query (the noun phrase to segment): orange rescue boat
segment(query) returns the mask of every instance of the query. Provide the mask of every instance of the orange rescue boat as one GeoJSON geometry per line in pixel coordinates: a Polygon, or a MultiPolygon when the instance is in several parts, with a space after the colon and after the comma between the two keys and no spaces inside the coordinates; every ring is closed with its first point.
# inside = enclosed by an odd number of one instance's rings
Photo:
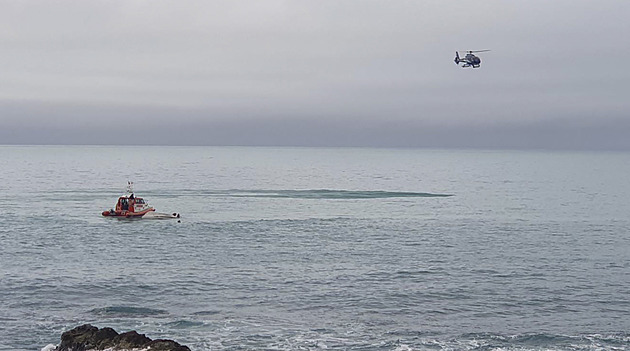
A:
{"type": "Polygon", "coordinates": [[[107,210],[102,212],[102,216],[125,217],[129,218],[134,217],[141,217],[150,212],[156,211],[153,207],[148,205],[143,198],[137,197],[136,198],[133,193],[129,196],[125,195],[120,197],[119,198],[114,209],[107,210]]]}

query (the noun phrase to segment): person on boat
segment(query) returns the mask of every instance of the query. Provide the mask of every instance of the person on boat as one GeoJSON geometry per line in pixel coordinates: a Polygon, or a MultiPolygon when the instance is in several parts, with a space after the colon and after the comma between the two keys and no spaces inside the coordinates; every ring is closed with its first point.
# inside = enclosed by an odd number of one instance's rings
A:
{"type": "Polygon", "coordinates": [[[122,210],[124,211],[128,210],[129,206],[128,201],[127,199],[123,199],[122,202],[122,210]]]}

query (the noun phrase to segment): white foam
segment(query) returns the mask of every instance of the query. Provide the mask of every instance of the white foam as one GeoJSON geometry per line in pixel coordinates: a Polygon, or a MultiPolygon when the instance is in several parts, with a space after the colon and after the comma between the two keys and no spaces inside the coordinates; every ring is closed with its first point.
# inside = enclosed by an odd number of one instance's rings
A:
{"type": "MultiPolygon", "coordinates": [[[[145,348],[141,349],[137,348],[131,349],[126,349],[106,348],[108,349],[101,350],[99,351],[150,351],[150,348],[145,348]]],[[[53,344],[49,344],[40,350],[43,351],[55,351],[57,346],[53,344]]],[[[89,349],[85,351],[98,351],[100,350],[93,349],[89,349]]]]}
{"type": "Polygon", "coordinates": [[[177,213],[168,214],[168,213],[149,212],[143,216],[141,217],[144,219],[175,219],[179,218],[177,213]]]}

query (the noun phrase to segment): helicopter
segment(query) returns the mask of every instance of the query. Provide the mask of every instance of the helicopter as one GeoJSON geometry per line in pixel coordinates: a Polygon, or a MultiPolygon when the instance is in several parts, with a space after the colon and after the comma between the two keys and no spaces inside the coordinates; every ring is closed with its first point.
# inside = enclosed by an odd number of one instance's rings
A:
{"type": "Polygon", "coordinates": [[[464,68],[471,67],[474,68],[479,68],[481,63],[481,59],[477,56],[472,53],[475,53],[491,51],[492,50],[479,50],[473,51],[469,50],[464,58],[460,58],[459,54],[456,50],[456,56],[454,60],[455,63],[459,65],[460,62],[463,62],[465,64],[461,67],[464,68]]]}

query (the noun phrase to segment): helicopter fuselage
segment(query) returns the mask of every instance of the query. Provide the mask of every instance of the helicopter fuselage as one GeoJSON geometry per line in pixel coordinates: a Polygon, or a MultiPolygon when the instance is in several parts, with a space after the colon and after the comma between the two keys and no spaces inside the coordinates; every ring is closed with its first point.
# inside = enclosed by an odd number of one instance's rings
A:
{"type": "Polygon", "coordinates": [[[469,53],[464,57],[465,58],[459,60],[459,61],[464,63],[463,68],[471,67],[474,68],[479,68],[481,63],[481,59],[473,54],[469,53]]]}
{"type": "Polygon", "coordinates": [[[474,66],[476,66],[480,65],[481,61],[482,60],[478,57],[472,54],[467,54],[464,60],[467,64],[474,66]]]}

